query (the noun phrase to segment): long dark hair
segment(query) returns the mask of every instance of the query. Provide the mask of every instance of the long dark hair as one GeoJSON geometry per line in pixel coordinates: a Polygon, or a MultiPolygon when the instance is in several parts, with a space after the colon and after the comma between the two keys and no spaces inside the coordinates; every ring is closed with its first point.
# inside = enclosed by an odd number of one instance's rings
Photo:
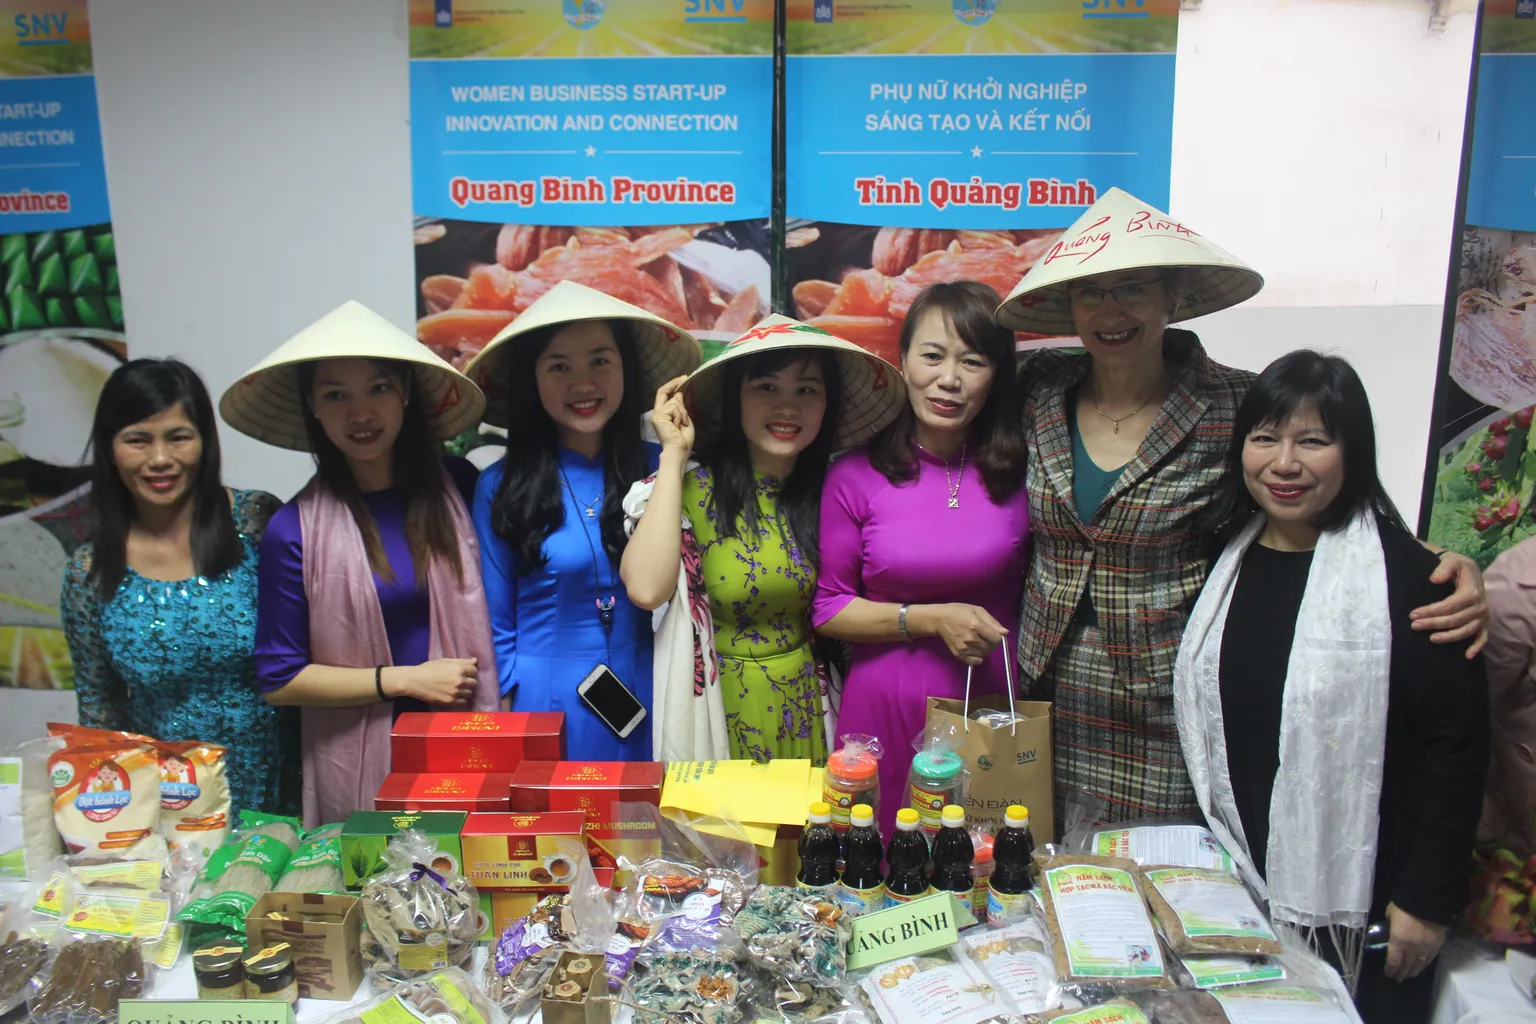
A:
{"type": "MultiPolygon", "coordinates": [[[[415,584],[425,589],[432,557],[446,560],[462,583],[463,569],[440,452],[432,437],[432,428],[426,412],[426,397],[406,362],[382,359],[368,360],[400,386],[407,381],[410,385],[402,413],[402,424],[390,454],[394,488],[401,495],[405,506],[405,534],[414,565],[415,584]]],[[[298,364],[299,395],[306,411],[305,426],[321,482],[347,505],[361,533],[371,570],[387,582],[395,579],[376,524],[344,454],[330,440],[312,409],[312,389],[320,360],[298,364]]]]}
{"type": "Polygon", "coordinates": [[[140,358],[118,367],[107,379],[97,403],[91,433],[92,472],[91,529],[96,584],[101,601],[110,602],[126,573],[126,545],[130,525],[137,520],[137,505],[120,476],[113,457],[113,441],[121,430],[180,405],[200,435],[201,456],[190,492],[193,509],[190,543],[195,572],[204,576],[217,576],[239,565],[245,553],[233,519],[230,501],[221,479],[221,457],[217,421],[208,392],[197,373],[179,360],[140,358]]]}
{"type": "Polygon", "coordinates": [[[1260,508],[1248,490],[1242,463],[1246,439],[1254,430],[1278,425],[1307,403],[1314,405],[1326,430],[1342,451],[1344,481],[1338,496],[1310,525],[1325,531],[1344,527],[1357,513],[1369,508],[1389,526],[1409,532],[1381,482],[1376,462],[1377,450],[1373,418],[1366,390],[1354,368],[1343,358],[1299,349],[1272,362],[1251,386],[1237,412],[1218,495],[1202,514],[1203,526],[1223,543],[1236,535],[1260,508]]]}
{"type": "MultiPolygon", "coordinates": [[[[509,445],[505,456],[503,477],[492,507],[492,528],[519,556],[519,575],[526,575],[548,563],[543,542],[564,524],[565,512],[557,456],[558,438],[556,424],[543,407],[538,394],[535,364],[564,323],[535,330],[511,343],[503,378],[507,396],[509,445]]],[[[650,403],[646,401],[635,344],[625,321],[607,321],[619,352],[623,382],[623,400],[602,431],[604,494],[599,519],[602,544],[613,566],[619,564],[626,541],[622,503],[632,484],[647,476],[648,465],[640,418],[650,403]]]]}
{"type": "MultiPolygon", "coordinates": [[[[905,360],[916,328],[926,313],[937,310],[967,347],[987,358],[996,370],[987,400],[969,428],[968,443],[990,499],[999,504],[1016,494],[1024,479],[1027,449],[1024,429],[1021,417],[1014,334],[996,323],[992,314],[1001,301],[995,290],[979,281],[933,283],[916,296],[904,321],[900,338],[900,354],[905,360]]],[[[915,416],[909,404],[903,407],[897,419],[871,443],[870,464],[896,486],[915,480],[918,472],[914,448],[915,416]]]]}
{"type": "Polygon", "coordinates": [[[710,510],[721,537],[736,537],[744,526],[745,535],[755,535],[760,520],[753,467],[748,440],[741,422],[741,391],[744,383],[778,373],[803,361],[816,360],[821,368],[826,392],[826,410],[820,429],[811,443],[799,454],[790,475],[780,482],[778,526],[783,540],[794,545],[812,565],[819,565],[819,520],[822,489],[842,406],[842,383],[839,362],[829,351],[813,349],[788,348],[764,352],[728,362],[723,369],[721,422],[718,435],[701,455],[711,468],[714,483],[710,510]]]}

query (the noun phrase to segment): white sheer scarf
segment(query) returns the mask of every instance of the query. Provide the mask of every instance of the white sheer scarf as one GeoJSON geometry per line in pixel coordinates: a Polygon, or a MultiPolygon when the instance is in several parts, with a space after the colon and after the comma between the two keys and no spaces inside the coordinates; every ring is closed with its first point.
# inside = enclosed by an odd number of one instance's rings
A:
{"type": "Polygon", "coordinates": [[[1280,760],[1272,797],[1266,871],[1263,878],[1255,868],[1235,803],[1228,766],[1220,684],[1220,659],[1225,622],[1244,554],[1265,527],[1265,517],[1257,516],[1219,557],[1189,618],[1175,668],[1175,704],[1181,741],[1192,783],[1211,829],[1231,851],[1246,880],[1268,901],[1275,924],[1296,929],[1316,948],[1326,934],[1335,945],[1347,985],[1355,990],[1372,897],[1388,701],[1391,631],[1384,553],[1374,516],[1368,509],[1341,529],[1323,532],[1317,544],[1300,608],[1285,681],[1280,732],[1280,760]]]}

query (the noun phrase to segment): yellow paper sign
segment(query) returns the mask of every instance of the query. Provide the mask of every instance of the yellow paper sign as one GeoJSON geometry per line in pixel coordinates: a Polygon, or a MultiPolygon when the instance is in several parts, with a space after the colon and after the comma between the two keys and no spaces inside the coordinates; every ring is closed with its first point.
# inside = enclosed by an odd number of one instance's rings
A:
{"type": "MultiPolygon", "coordinates": [[[[758,826],[799,825],[805,822],[811,765],[808,760],[775,759],[764,764],[743,760],[669,763],[660,806],[697,814],[723,816],[758,826]]],[[[772,845],[771,832],[767,844],[772,845]]]]}

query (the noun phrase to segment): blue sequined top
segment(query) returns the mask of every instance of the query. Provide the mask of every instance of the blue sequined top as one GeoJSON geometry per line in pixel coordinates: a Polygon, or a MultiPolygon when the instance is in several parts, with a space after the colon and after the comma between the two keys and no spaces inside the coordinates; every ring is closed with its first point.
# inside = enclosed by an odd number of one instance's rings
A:
{"type": "Polygon", "coordinates": [[[176,582],[148,579],[128,568],[114,598],[103,606],[95,584],[91,544],[80,546],[67,569],[62,598],[62,617],[73,661],[80,724],[140,733],[165,741],[201,740],[226,747],[226,772],[235,813],[244,808],[269,812],[296,813],[299,794],[299,755],[297,718],[292,709],[271,707],[262,698],[253,662],[257,591],[257,550],[268,520],[281,504],[273,495],[257,491],[234,491],[234,517],[246,554],[239,566],[215,578],[199,576],[176,582]]]}

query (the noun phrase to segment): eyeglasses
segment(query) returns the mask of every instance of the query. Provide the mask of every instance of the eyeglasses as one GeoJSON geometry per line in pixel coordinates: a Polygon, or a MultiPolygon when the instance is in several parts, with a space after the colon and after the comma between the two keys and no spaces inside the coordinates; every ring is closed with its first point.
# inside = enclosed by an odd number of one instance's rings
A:
{"type": "Polygon", "coordinates": [[[1112,297],[1119,306],[1138,304],[1148,299],[1152,288],[1161,284],[1162,278],[1156,278],[1147,281],[1129,282],[1111,289],[1105,289],[1090,285],[1076,285],[1068,287],[1068,295],[1072,302],[1085,307],[1094,308],[1101,306],[1106,296],[1112,297]]]}

